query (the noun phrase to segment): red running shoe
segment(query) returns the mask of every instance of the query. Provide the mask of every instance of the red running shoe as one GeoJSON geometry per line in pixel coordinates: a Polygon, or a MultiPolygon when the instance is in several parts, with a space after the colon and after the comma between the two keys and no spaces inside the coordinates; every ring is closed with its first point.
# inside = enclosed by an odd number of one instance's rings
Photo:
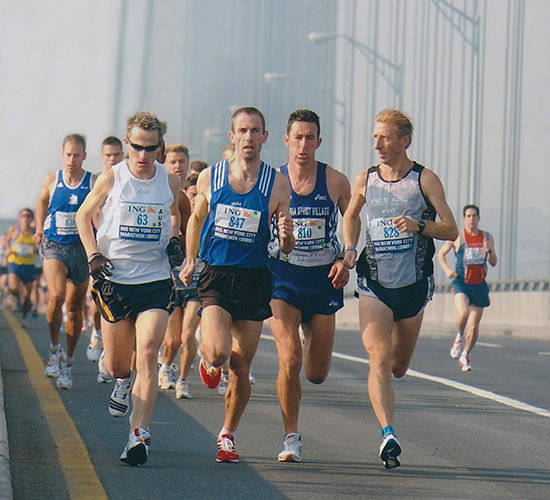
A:
{"type": "Polygon", "coordinates": [[[199,368],[200,375],[203,382],[208,388],[213,389],[217,388],[220,382],[222,374],[221,367],[216,368],[210,365],[201,357],[199,368]]]}
{"type": "Polygon", "coordinates": [[[233,436],[229,434],[224,434],[219,436],[217,440],[217,444],[218,450],[216,458],[216,462],[228,462],[237,463],[239,460],[239,456],[236,452],[236,450],[233,436]]]}

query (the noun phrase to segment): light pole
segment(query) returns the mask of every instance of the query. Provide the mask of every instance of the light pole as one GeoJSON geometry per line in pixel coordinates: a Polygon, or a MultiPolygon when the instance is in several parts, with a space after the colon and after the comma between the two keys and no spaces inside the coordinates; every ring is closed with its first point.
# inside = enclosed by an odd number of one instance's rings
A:
{"type": "Polygon", "coordinates": [[[307,87],[312,89],[319,94],[330,103],[341,107],[342,111],[342,120],[335,120],[342,126],[342,135],[343,139],[342,144],[342,162],[341,169],[343,170],[347,168],[346,160],[347,158],[347,154],[345,145],[346,139],[345,133],[346,131],[346,111],[347,107],[345,101],[339,100],[322,90],[321,88],[305,79],[293,77],[285,73],[271,72],[267,72],[263,74],[265,82],[271,85],[277,84],[280,82],[291,81],[295,81],[307,87]]]}

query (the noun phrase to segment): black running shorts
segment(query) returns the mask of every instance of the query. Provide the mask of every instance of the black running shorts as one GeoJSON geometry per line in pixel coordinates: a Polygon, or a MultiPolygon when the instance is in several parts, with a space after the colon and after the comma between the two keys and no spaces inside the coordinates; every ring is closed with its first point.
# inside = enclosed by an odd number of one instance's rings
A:
{"type": "Polygon", "coordinates": [[[211,305],[218,305],[231,314],[233,320],[263,321],[272,315],[270,304],[272,292],[272,279],[271,274],[267,266],[256,268],[222,267],[205,265],[199,279],[197,290],[202,310],[211,305]]]}

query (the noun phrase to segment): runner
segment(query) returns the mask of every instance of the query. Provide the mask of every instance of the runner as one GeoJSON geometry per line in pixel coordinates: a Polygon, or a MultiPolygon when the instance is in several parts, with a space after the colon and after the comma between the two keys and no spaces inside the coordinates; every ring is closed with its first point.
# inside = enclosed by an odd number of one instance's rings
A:
{"type": "Polygon", "coordinates": [[[487,273],[487,261],[494,267],[497,263],[497,258],[494,248],[494,240],[491,234],[478,228],[480,217],[479,207],[475,205],[466,205],[463,209],[463,217],[464,229],[454,242],[446,241],[437,255],[440,264],[448,278],[451,278],[457,315],[456,319],[458,331],[451,348],[450,353],[452,358],[459,358],[458,362],[463,371],[471,370],[470,354],[474,347],[479,335],[479,327],[484,308],[490,305],[488,285],[485,280],[487,273]],[[456,261],[456,267],[454,271],[447,263],[446,256],[452,247],[455,251],[456,261]],[[466,327],[468,327],[465,344],[463,336],[466,327]]]}
{"type": "Polygon", "coordinates": [[[274,215],[277,219],[281,251],[289,253],[295,247],[289,208],[290,191],[287,179],[261,160],[260,153],[268,135],[263,114],[257,108],[245,107],[237,110],[232,116],[230,138],[235,147],[235,155],[203,171],[199,177],[195,207],[189,221],[186,242],[187,259],[181,280],[189,287],[193,278],[200,239],[200,255],[205,265],[198,282],[198,294],[202,307],[201,328],[202,332],[200,374],[205,384],[212,389],[218,386],[221,376],[221,365],[230,358],[230,382],[225,398],[225,420],[218,437],[217,462],[236,462],[240,459],[235,449],[234,435],[251,393],[249,370],[259,342],[263,321],[271,315],[270,301],[272,289],[270,273],[266,265],[268,259],[267,246],[270,235],[270,221],[274,215]]]}
{"type": "Polygon", "coordinates": [[[376,116],[373,138],[380,163],[358,174],[354,182],[352,198],[344,217],[345,264],[352,268],[356,264],[359,218],[362,207],[366,204],[366,245],[357,262],[357,292],[359,296],[359,311],[363,343],[369,356],[370,366],[368,381],[368,392],[376,416],[382,430],[382,443],[380,447],[380,457],[387,469],[399,466],[400,444],[393,427],[394,401],[392,377],[401,378],[407,372],[420,330],[424,307],[433,295],[433,257],[435,250],[433,239],[455,240],[458,232],[452,213],[446,201],[443,186],[435,173],[408,158],[407,151],[412,139],[413,126],[409,118],[399,110],[385,109],[376,116]],[[436,214],[441,220],[436,222],[436,214]]]}
{"type": "Polygon", "coordinates": [[[126,141],[129,159],[117,164],[108,172],[101,175],[91,194],[77,214],[77,223],[89,259],[90,273],[94,280],[91,293],[102,315],[102,328],[105,351],[105,363],[111,375],[118,379],[110,401],[110,412],[117,416],[123,416],[128,412],[129,394],[133,387],[132,397],[133,411],[130,417],[130,431],[129,440],[120,458],[125,463],[134,466],[147,463],[150,438],[149,425],[157,392],[157,353],[163,338],[171,308],[172,283],[170,279],[170,266],[181,265],[184,255],[179,239],[180,216],[177,207],[180,180],[175,176],[169,175],[165,167],[154,160],[163,142],[167,124],[151,113],[143,112],[128,117],[126,141]],[[91,219],[99,209],[99,224],[96,243],[91,219]],[[135,346],[137,375],[131,367],[135,346]]]}
{"type": "Polygon", "coordinates": [[[47,377],[56,378],[58,387],[62,389],[71,389],[73,384],[72,370],[75,350],[82,330],[83,308],[88,282],[88,269],[86,255],[79,236],[75,221],[76,212],[90,192],[96,178],[81,167],[86,157],[86,138],[79,134],[72,134],[64,137],[62,153],[64,168],[49,174],[44,179],[36,210],[36,228],[34,240],[40,247],[40,251],[43,261],[43,270],[49,293],[49,301],[46,315],[50,337],[50,351],[45,373],[47,377]],[[66,350],[64,354],[60,344],[60,330],[63,319],[63,305],[66,301],[67,319],[65,324],[66,350]]]}
{"type": "Polygon", "coordinates": [[[284,449],[278,456],[279,461],[300,462],[302,444],[298,426],[298,418],[301,395],[300,370],[304,364],[306,379],[318,385],[326,380],[330,367],[335,331],[335,314],[343,305],[343,288],[349,280],[349,270],[342,261],[340,244],[336,236],[338,213],[344,214],[351,198],[350,185],[346,176],[324,163],[315,160],[315,153],[321,144],[319,116],[312,111],[300,109],[290,115],[284,140],[289,150],[289,162],[279,169],[290,180],[291,190],[290,212],[293,218],[296,248],[289,254],[280,253],[277,238],[270,245],[269,267],[273,277],[273,299],[270,304],[274,315],[270,318],[270,326],[276,342],[279,359],[279,370],[277,387],[285,430],[284,449]],[[300,337],[300,325],[306,342],[302,345],[300,337]]]}

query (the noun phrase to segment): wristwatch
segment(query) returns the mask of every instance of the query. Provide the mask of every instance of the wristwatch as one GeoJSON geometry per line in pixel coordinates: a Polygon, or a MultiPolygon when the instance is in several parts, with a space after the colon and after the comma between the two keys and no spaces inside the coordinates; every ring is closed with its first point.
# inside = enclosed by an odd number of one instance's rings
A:
{"type": "Polygon", "coordinates": [[[417,223],[419,228],[418,231],[419,234],[422,234],[426,226],[424,221],[422,220],[418,220],[417,223]]]}

